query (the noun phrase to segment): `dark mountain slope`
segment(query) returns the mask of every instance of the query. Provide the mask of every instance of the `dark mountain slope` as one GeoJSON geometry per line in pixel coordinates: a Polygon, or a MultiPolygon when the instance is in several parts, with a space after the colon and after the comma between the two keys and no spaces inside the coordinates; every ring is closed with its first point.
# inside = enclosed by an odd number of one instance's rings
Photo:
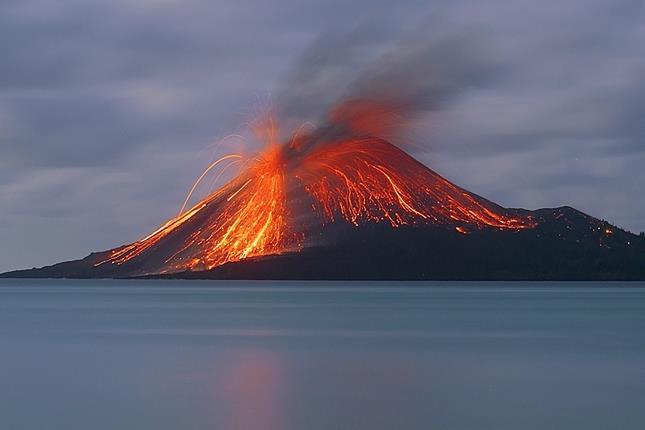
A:
{"type": "MultiPolygon", "coordinates": [[[[337,242],[332,246],[311,247],[298,252],[260,257],[229,263],[207,271],[188,271],[164,275],[150,275],[146,278],[215,279],[266,279],[437,280],[645,280],[645,239],[624,231],[569,207],[522,212],[530,214],[539,222],[537,228],[519,231],[477,230],[464,235],[454,230],[436,226],[392,228],[383,224],[369,224],[364,226],[340,225],[335,227],[337,242]]],[[[92,267],[93,263],[103,258],[105,254],[93,254],[82,260],[58,264],[50,267],[6,273],[2,277],[88,278],[115,276],[108,271],[92,267]]]]}

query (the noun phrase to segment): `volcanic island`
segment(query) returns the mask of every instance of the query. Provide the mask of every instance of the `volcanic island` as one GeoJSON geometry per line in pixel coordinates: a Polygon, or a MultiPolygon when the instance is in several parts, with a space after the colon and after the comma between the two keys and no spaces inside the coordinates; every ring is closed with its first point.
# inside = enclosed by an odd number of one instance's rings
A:
{"type": "Polygon", "coordinates": [[[645,280],[645,239],[568,206],[533,210],[505,208],[453,184],[386,139],[370,135],[363,116],[351,116],[306,133],[300,132],[281,143],[271,138],[262,152],[244,160],[237,154],[225,155],[210,165],[195,184],[179,214],[147,236],[135,242],[77,260],[45,267],[4,273],[0,277],[21,278],[139,278],[349,280],[645,280]],[[244,166],[238,175],[190,208],[186,204],[199,181],[216,168],[226,168],[234,162],[244,166]]]}

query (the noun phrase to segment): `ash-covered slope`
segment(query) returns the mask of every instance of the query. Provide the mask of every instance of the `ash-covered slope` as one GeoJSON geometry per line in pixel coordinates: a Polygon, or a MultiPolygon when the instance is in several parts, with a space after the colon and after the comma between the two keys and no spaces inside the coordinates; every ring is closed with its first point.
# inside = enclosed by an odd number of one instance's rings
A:
{"type": "Polygon", "coordinates": [[[131,244],[74,261],[43,268],[5,273],[3,277],[101,278],[124,277],[154,277],[264,279],[645,279],[645,240],[571,208],[545,209],[534,211],[506,209],[454,185],[388,142],[374,138],[335,139],[331,136],[310,136],[306,139],[282,146],[271,146],[235,179],[145,238],[131,244]]]}

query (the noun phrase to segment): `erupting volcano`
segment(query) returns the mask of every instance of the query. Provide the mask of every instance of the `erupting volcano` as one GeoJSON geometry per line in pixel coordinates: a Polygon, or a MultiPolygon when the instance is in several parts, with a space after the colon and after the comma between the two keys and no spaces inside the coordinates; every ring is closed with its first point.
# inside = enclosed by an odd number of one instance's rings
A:
{"type": "Polygon", "coordinates": [[[454,185],[394,145],[379,136],[392,124],[387,106],[353,101],[333,110],[325,124],[306,133],[304,125],[282,143],[275,138],[274,121],[268,121],[266,147],[252,158],[229,153],[208,166],[192,187],[178,215],[146,237],[131,244],[76,261],[28,271],[12,272],[4,276],[69,277],[110,277],[161,276],[211,278],[418,279],[616,278],[644,277],[645,240],[567,207],[541,210],[506,209],[454,185]],[[200,183],[210,175],[216,179],[236,164],[240,174],[188,209],[188,203],[200,183]]]}
{"type": "MultiPolygon", "coordinates": [[[[531,217],[511,212],[460,189],[385,140],[367,135],[361,135],[336,118],[335,126],[306,135],[296,135],[283,144],[270,140],[266,149],[247,161],[248,166],[235,178],[186,211],[182,210],[179,215],[145,238],[130,245],[111,251],[107,258],[95,263],[95,268],[107,265],[122,266],[126,272],[140,275],[205,270],[209,270],[226,263],[257,257],[298,251],[305,247],[314,246],[327,225],[342,222],[357,226],[368,223],[385,223],[391,227],[432,225],[453,229],[461,233],[487,228],[514,231],[533,227],[537,224],[531,217]]],[[[240,155],[231,154],[221,158],[208,167],[205,174],[217,167],[221,169],[242,159],[240,155]]]]}

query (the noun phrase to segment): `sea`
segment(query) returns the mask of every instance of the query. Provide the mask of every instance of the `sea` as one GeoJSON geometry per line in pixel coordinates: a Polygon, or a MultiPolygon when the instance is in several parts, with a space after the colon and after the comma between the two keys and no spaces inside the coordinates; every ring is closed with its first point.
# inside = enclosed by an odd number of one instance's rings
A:
{"type": "Polygon", "coordinates": [[[0,285],[0,429],[122,430],[165,429],[261,430],[432,429],[460,430],[645,429],[645,283],[569,282],[438,282],[416,283],[368,282],[287,282],[48,280],[1,280],[0,285]]]}

